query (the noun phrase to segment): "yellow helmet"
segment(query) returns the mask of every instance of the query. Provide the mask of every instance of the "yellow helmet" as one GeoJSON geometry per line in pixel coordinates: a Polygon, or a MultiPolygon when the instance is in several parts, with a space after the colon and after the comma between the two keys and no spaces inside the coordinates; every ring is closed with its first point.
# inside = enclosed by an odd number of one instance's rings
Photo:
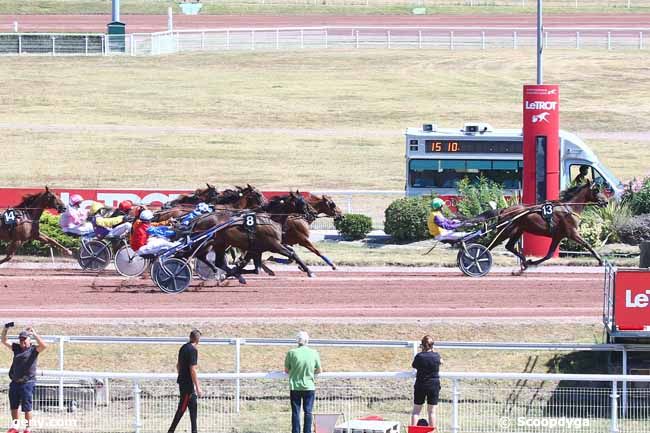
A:
{"type": "Polygon", "coordinates": [[[101,203],[97,202],[93,202],[91,206],[90,207],[90,211],[92,215],[96,214],[97,212],[103,208],[103,206],[101,203]]]}

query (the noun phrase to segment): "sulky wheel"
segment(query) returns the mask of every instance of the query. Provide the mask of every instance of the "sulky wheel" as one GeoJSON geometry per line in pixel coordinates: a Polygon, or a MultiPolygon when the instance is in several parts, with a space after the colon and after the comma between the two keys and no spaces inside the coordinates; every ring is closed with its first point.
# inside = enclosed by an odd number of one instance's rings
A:
{"type": "Polygon", "coordinates": [[[152,266],[151,273],[152,279],[161,290],[166,293],[181,293],[190,285],[192,277],[192,270],[186,261],[175,258],[168,258],[170,259],[156,260],[152,266]]]}
{"type": "Polygon", "coordinates": [[[120,248],[115,255],[114,262],[117,272],[123,276],[128,277],[136,277],[143,274],[148,264],[148,260],[135,253],[130,247],[125,245],[120,248]]]}
{"type": "Polygon", "coordinates": [[[99,271],[105,269],[111,260],[111,251],[109,245],[97,240],[91,240],[87,242],[82,242],[79,250],[78,261],[83,270],[99,271]]]}
{"type": "Polygon", "coordinates": [[[486,247],[480,244],[468,244],[465,249],[461,249],[458,253],[457,262],[460,269],[465,275],[473,277],[481,277],[487,274],[490,270],[492,263],[492,254],[486,247]]]}

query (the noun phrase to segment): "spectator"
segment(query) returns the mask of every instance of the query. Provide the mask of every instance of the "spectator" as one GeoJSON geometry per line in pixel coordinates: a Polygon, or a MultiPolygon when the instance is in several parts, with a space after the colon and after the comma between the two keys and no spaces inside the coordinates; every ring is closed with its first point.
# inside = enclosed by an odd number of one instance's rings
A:
{"type": "Polygon", "coordinates": [[[585,184],[588,180],[587,176],[589,175],[590,166],[586,165],[581,165],[579,169],[579,173],[574,179],[572,185],[575,186],[579,186],[585,184]]]}
{"type": "Polygon", "coordinates": [[[423,405],[426,400],[427,404],[428,425],[434,427],[435,425],[435,409],[438,403],[440,388],[439,368],[442,363],[442,359],[438,353],[433,351],[434,342],[432,336],[426,335],[421,339],[421,352],[416,355],[411,366],[417,370],[416,380],[414,387],[414,403],[411,415],[411,425],[416,425],[423,405]]]}
{"type": "Polygon", "coordinates": [[[191,331],[189,341],[180,348],[176,367],[178,374],[177,382],[179,386],[180,398],[178,407],[168,433],[173,433],[188,407],[189,408],[192,433],[197,433],[197,397],[201,397],[202,393],[197,373],[198,355],[197,347],[199,343],[201,335],[200,331],[195,329],[191,331]]]}
{"type": "Polygon", "coordinates": [[[32,420],[32,401],[36,379],[37,359],[39,354],[47,348],[46,344],[34,330],[30,327],[24,330],[19,333],[19,343],[9,343],[7,339],[8,328],[13,326],[13,322],[5,325],[1,338],[2,344],[11,350],[14,355],[12,364],[9,371],[11,382],[9,388],[9,397],[12,420],[12,425],[7,433],[18,433],[19,421],[19,406],[22,410],[25,418],[25,426],[24,433],[30,433],[30,427],[32,420]],[[32,335],[35,339],[38,345],[32,347],[31,340],[32,335]]]}
{"type": "Polygon", "coordinates": [[[322,373],[319,352],[308,347],[309,335],[304,331],[300,331],[297,335],[297,339],[298,347],[290,350],[285,357],[285,367],[284,371],[289,375],[290,391],[290,397],[292,413],[292,433],[300,433],[300,417],[301,405],[303,406],[304,416],[304,424],[303,433],[312,433],[312,412],[315,395],[315,374],[322,373]]]}

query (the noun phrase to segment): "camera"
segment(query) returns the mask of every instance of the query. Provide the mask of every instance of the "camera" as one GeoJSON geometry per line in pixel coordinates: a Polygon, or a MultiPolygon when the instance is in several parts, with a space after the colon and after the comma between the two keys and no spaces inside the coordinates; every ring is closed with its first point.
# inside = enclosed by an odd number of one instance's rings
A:
{"type": "Polygon", "coordinates": [[[10,328],[15,326],[14,322],[7,322],[9,323],[5,323],[4,327],[6,328],[10,328]]]}

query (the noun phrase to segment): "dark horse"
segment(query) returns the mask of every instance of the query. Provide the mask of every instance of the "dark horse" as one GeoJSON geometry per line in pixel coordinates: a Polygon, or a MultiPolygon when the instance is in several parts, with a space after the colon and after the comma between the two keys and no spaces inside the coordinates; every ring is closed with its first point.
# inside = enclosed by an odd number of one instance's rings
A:
{"type": "Polygon", "coordinates": [[[12,208],[16,214],[16,223],[12,225],[8,225],[0,215],[0,240],[9,242],[5,258],[0,260],[0,264],[7,262],[13,257],[17,249],[26,241],[35,240],[51,245],[69,255],[73,253],[53,239],[45,235],[40,233],[39,227],[40,217],[45,209],[55,209],[59,212],[64,212],[66,208],[65,204],[46,186],[45,191],[35,194],[25,195],[20,203],[12,208]]]}
{"type": "MultiPolygon", "coordinates": [[[[236,276],[241,283],[246,283],[241,274],[256,272],[260,264],[261,253],[266,251],[279,254],[297,263],[301,270],[312,276],[311,271],[292,249],[282,244],[282,224],[272,220],[268,213],[255,213],[256,223],[253,231],[247,231],[244,227],[242,216],[231,216],[231,212],[217,211],[211,214],[197,218],[192,231],[203,231],[227,222],[232,218],[242,219],[241,222],[216,232],[212,241],[195,255],[215,271],[217,267],[225,271],[227,276],[236,276]],[[229,268],[225,259],[225,252],[230,246],[246,252],[245,258],[233,269],[229,268]],[[214,265],[206,261],[206,256],[210,249],[214,250],[216,256],[214,265]],[[244,270],[242,267],[252,259],[257,267],[255,271],[244,270]]],[[[286,214],[303,214],[308,212],[308,204],[303,200],[292,197],[283,204],[286,214]]]]}
{"type": "Polygon", "coordinates": [[[562,240],[568,238],[587,248],[598,261],[599,265],[603,264],[602,257],[579,235],[580,214],[588,204],[606,205],[608,199],[601,191],[599,185],[588,182],[582,185],[573,187],[562,192],[559,201],[550,202],[552,207],[552,213],[549,221],[545,220],[541,214],[540,210],[543,205],[529,206],[517,205],[501,210],[498,214],[497,222],[503,222],[511,220],[498,234],[488,248],[492,249],[507,239],[506,249],[520,258],[522,271],[528,267],[537,265],[551,258],[562,240]],[[534,261],[528,259],[515,247],[524,232],[551,238],[551,244],[545,257],[534,261]]]}
{"type": "Polygon", "coordinates": [[[208,183],[206,183],[207,188],[200,188],[195,190],[193,194],[181,195],[175,199],[168,202],[163,205],[163,209],[167,209],[183,205],[192,206],[202,202],[208,203],[215,199],[219,193],[216,187],[208,183]]]}

